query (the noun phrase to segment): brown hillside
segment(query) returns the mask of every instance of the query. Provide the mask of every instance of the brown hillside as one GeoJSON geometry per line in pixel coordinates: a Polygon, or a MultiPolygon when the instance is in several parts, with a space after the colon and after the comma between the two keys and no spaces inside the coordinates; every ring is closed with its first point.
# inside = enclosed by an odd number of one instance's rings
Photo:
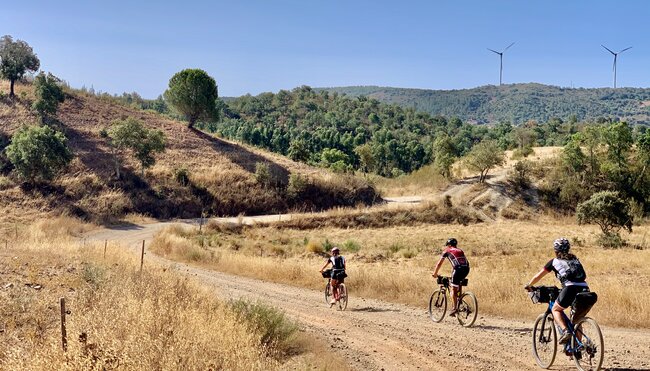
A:
{"type": "MultiPolygon", "coordinates": [[[[0,186],[0,210],[5,216],[29,215],[40,212],[68,213],[93,220],[104,221],[121,217],[129,213],[137,213],[159,218],[198,217],[202,211],[210,215],[226,215],[274,213],[295,209],[320,209],[335,206],[374,202],[377,196],[373,188],[363,181],[354,177],[334,175],[282,157],[220,139],[199,131],[187,128],[186,124],[169,119],[157,114],[127,107],[109,99],[69,91],[53,126],[64,132],[76,157],[66,174],[49,186],[30,189],[20,183],[13,173],[3,177],[0,186]],[[123,180],[116,180],[110,148],[100,134],[101,130],[109,127],[113,120],[135,117],[148,127],[162,130],[167,138],[167,151],[159,156],[156,164],[141,177],[138,164],[126,158],[123,180]],[[255,174],[257,163],[266,163],[272,175],[270,182],[257,182],[255,174]],[[174,169],[188,168],[190,183],[183,186],[173,178],[174,169]],[[287,192],[291,174],[301,175],[306,180],[299,188],[292,187],[292,192],[287,192]]],[[[23,125],[36,122],[37,118],[29,110],[32,98],[31,87],[23,85],[17,87],[18,101],[12,102],[5,98],[0,99],[0,130],[10,135],[23,125]]],[[[8,91],[4,81],[0,86],[0,91],[8,91]]]]}

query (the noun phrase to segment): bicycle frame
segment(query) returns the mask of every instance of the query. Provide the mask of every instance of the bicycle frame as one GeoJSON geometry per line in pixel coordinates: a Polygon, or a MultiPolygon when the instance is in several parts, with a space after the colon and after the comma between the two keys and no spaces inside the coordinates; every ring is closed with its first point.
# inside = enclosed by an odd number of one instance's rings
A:
{"type": "MultiPolygon", "coordinates": [[[[584,348],[584,344],[576,332],[573,322],[569,318],[563,310],[561,314],[564,320],[567,325],[567,329],[572,335],[572,340],[575,339],[576,348],[571,347],[572,341],[567,342],[564,346],[565,353],[568,355],[572,355],[584,348]]],[[[552,309],[555,303],[555,300],[551,300],[548,305],[545,315],[542,321],[542,328],[545,328],[545,324],[548,314],[552,314],[552,309]]],[[[579,331],[581,336],[588,338],[585,334],[579,331]]],[[[543,331],[540,334],[540,341],[542,341],[543,331]]],[[[552,325],[556,325],[554,319],[552,325]]]]}

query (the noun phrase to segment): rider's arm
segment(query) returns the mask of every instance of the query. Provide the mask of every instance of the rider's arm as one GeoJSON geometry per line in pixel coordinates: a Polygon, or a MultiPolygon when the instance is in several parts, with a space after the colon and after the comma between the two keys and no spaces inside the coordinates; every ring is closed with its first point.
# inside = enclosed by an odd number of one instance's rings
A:
{"type": "Polygon", "coordinates": [[[325,268],[332,262],[328,259],[325,264],[320,270],[321,274],[325,269],[325,268]]]}
{"type": "Polygon", "coordinates": [[[433,275],[434,277],[437,276],[438,272],[442,265],[444,261],[444,256],[441,256],[435,267],[433,275]]]}
{"type": "Polygon", "coordinates": [[[544,268],[538,272],[530,281],[525,287],[532,286],[536,283],[547,274],[550,272],[544,268]]]}

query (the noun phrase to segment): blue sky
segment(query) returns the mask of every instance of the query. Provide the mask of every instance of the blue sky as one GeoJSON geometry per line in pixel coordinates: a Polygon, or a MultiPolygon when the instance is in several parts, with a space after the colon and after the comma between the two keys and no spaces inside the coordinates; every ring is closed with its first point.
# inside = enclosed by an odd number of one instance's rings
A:
{"type": "Polygon", "coordinates": [[[171,75],[184,68],[202,68],[215,78],[222,96],[233,96],[289,89],[302,85],[319,86],[375,85],[435,89],[460,89],[498,83],[499,58],[485,48],[501,50],[512,42],[517,42],[504,56],[504,83],[536,82],[560,86],[603,87],[612,85],[612,56],[600,44],[616,50],[634,46],[619,57],[617,86],[650,87],[650,28],[646,25],[650,14],[650,1],[557,1],[492,0],[474,1],[363,1],[343,0],[313,1],[309,0],[173,1],[65,1],[34,0],[26,2],[13,1],[0,7],[0,32],[28,42],[39,56],[42,68],[62,78],[75,87],[85,86],[112,93],[137,91],[145,97],[154,98],[165,90],[171,75]]]}

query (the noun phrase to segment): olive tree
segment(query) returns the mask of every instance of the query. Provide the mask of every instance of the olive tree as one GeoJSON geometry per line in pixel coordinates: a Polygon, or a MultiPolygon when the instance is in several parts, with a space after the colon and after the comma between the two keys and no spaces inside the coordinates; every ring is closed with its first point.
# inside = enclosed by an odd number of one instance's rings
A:
{"type": "Polygon", "coordinates": [[[155,161],[154,153],[162,153],[165,149],[165,138],[163,133],[159,130],[148,129],[139,121],[133,118],[128,118],[125,120],[116,120],[105,135],[109,138],[110,144],[114,152],[115,169],[117,178],[121,177],[120,169],[121,165],[121,161],[120,157],[129,151],[141,164],[141,174],[144,175],[144,170],[154,165],[155,161]]]}
{"type": "Polygon", "coordinates": [[[27,126],[20,129],[12,138],[11,143],[5,150],[8,158],[15,168],[16,172],[23,178],[32,184],[38,181],[49,181],[71,162],[73,155],[67,144],[67,140],[62,133],[54,130],[48,126],[27,126]]]}
{"type": "Polygon", "coordinates": [[[579,204],[576,209],[576,216],[579,224],[586,224],[593,223],[599,225],[603,234],[603,241],[620,241],[619,231],[623,228],[632,233],[633,218],[630,211],[630,204],[622,198],[618,192],[608,191],[602,191],[594,194],[586,201],[579,204]]]}
{"type": "Polygon", "coordinates": [[[10,80],[10,97],[15,97],[14,86],[15,82],[23,77],[26,72],[36,72],[40,66],[39,58],[34,54],[33,50],[25,41],[19,40],[14,41],[11,36],[5,35],[0,40],[0,77],[10,80]]]}
{"type": "Polygon", "coordinates": [[[485,140],[474,146],[466,156],[464,157],[463,162],[467,168],[480,172],[479,181],[480,183],[484,182],[489,171],[489,170],[504,163],[504,152],[494,140],[485,140]]]}
{"type": "Polygon", "coordinates": [[[180,113],[188,120],[188,127],[192,128],[197,121],[203,119],[216,119],[218,115],[216,104],[218,96],[217,86],[215,80],[204,71],[200,69],[186,69],[175,74],[169,81],[169,87],[165,94],[165,99],[180,113]]]}

